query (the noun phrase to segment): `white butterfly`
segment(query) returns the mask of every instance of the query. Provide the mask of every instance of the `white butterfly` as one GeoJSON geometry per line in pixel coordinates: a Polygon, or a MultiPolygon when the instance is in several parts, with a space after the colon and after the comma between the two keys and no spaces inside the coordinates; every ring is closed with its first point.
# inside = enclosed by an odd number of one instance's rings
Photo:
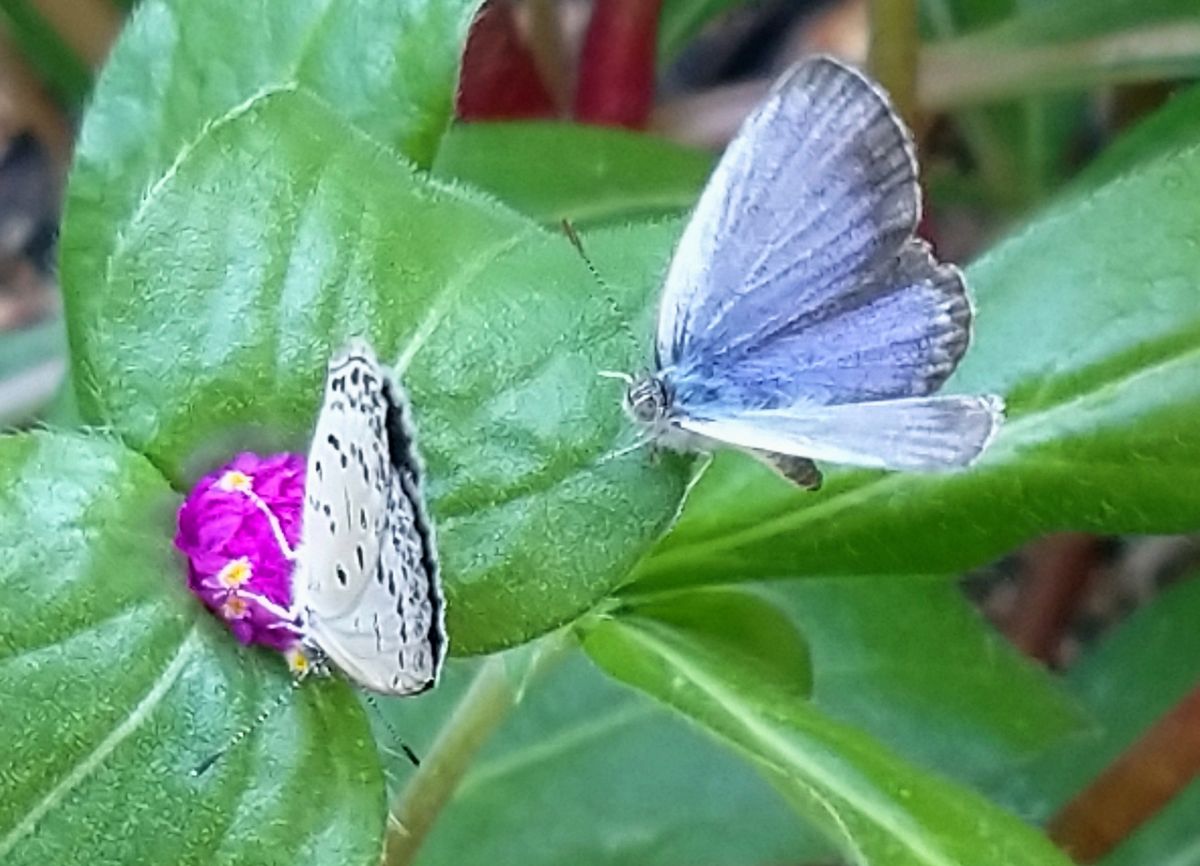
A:
{"type": "Polygon", "coordinates": [[[679,242],[664,283],[656,339],[656,371],[636,381],[627,376],[626,411],[668,446],[707,449],[723,443],[747,450],[798,483],[815,488],[821,478],[811,458],[871,467],[928,471],[968,465],[985,449],[1003,420],[1003,402],[996,396],[931,396],[955,368],[969,343],[972,312],[960,271],[937,261],[915,235],[921,207],[913,140],[879,88],[860,73],[831,58],[819,57],[794,66],[746,121],[716,167],[679,242]]]}
{"type": "Polygon", "coordinates": [[[330,660],[360,686],[386,695],[416,695],[435,685],[447,650],[443,598],[432,526],[426,515],[421,487],[421,471],[404,392],[366,343],[356,339],[329,360],[322,403],[308,457],[300,546],[294,551],[293,607],[280,616],[294,623],[302,644],[288,656],[294,671],[302,675],[310,670],[323,671],[330,660]]]}

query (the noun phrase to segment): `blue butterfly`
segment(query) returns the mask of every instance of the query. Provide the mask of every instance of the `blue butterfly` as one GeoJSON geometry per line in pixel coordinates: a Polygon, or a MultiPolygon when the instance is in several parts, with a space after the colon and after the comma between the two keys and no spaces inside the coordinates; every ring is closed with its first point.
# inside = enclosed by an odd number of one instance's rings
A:
{"type": "Polygon", "coordinates": [[[819,487],[821,476],[812,460],[900,470],[931,471],[968,465],[984,451],[1003,421],[1003,401],[997,396],[931,396],[953,371],[969,344],[972,313],[961,271],[937,261],[915,233],[922,212],[913,139],[879,87],[859,72],[829,57],[804,60],[783,76],[738,132],[712,175],[677,246],[663,287],[656,339],[656,370],[628,383],[624,408],[661,445],[701,451],[723,444],[749,451],[804,487],[819,487]]]}

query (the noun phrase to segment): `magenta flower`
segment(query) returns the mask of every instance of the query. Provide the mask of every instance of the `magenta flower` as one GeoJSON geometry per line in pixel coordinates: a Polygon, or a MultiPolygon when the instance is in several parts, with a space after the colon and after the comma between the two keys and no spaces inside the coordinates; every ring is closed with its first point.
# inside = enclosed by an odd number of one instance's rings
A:
{"type": "Polygon", "coordinates": [[[294,564],[289,555],[299,543],[305,478],[304,456],[286,453],[266,457],[244,452],[227,465],[200,480],[180,507],[175,545],[188,558],[188,585],[192,592],[228,626],[241,643],[258,643],[285,652],[296,648],[297,636],[290,610],[292,602],[291,583],[294,564]]]}

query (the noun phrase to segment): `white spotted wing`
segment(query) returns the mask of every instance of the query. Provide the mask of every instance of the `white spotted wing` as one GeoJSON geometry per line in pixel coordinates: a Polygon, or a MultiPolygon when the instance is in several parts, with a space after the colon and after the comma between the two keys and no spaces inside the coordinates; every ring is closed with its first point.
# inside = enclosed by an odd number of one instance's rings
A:
{"type": "Polygon", "coordinates": [[[414,444],[406,400],[399,386],[365,343],[354,341],[329,361],[324,397],[308,457],[302,537],[297,556],[294,602],[302,617],[303,642],[310,652],[326,656],[361,686],[385,694],[408,696],[434,686],[446,651],[442,596],[432,529],[424,510],[420,481],[421,469],[414,444]]]}

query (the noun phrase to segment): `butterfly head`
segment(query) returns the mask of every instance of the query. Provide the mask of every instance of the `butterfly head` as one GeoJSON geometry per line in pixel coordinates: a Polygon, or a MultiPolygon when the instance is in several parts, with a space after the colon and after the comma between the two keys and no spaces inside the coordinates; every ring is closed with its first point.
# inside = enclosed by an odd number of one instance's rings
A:
{"type": "Polygon", "coordinates": [[[630,381],[624,398],[624,408],[631,418],[642,424],[653,427],[660,426],[665,420],[671,408],[672,396],[665,381],[657,375],[649,374],[630,381]]]}

